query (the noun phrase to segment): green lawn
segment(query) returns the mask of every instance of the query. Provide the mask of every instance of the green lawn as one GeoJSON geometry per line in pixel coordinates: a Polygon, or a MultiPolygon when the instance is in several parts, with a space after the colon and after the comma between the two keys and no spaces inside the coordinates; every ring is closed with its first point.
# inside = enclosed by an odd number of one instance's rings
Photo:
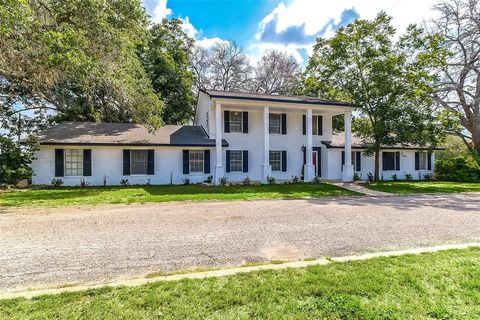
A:
{"type": "Polygon", "coordinates": [[[118,187],[70,187],[35,189],[20,191],[0,193],[0,206],[57,206],[86,204],[87,205],[153,202],[199,200],[242,200],[288,198],[316,198],[329,196],[356,195],[355,193],[330,184],[320,183],[322,184],[286,184],[242,186],[212,187],[199,185],[165,186],[140,186],[118,187]]]}
{"type": "Polygon", "coordinates": [[[433,181],[383,181],[367,184],[366,187],[370,189],[380,191],[399,194],[424,193],[446,193],[469,192],[480,192],[480,183],[449,182],[433,181]]]}
{"type": "Polygon", "coordinates": [[[455,250],[418,255],[383,258],[345,263],[335,263],[324,266],[313,266],[303,269],[273,270],[234,275],[222,278],[192,279],[173,282],[158,282],[138,287],[104,288],[81,292],[39,297],[29,300],[23,298],[0,301],[0,319],[208,319],[446,319],[480,319],[480,248],[462,250],[455,250]]]}

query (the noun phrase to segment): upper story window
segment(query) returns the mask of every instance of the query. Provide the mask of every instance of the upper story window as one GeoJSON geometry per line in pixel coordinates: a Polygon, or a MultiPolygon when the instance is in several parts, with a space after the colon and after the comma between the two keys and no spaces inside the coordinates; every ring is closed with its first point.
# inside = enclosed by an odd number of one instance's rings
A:
{"type": "Polygon", "coordinates": [[[271,113],[269,115],[269,133],[272,134],[280,134],[281,132],[281,114],[271,113]]]}
{"type": "MultiPolygon", "coordinates": [[[[323,116],[321,115],[312,115],[312,135],[323,135],[323,116]]],[[[305,136],[306,132],[306,115],[303,115],[303,133],[305,136]]]]}
{"type": "Polygon", "coordinates": [[[204,151],[202,150],[190,150],[189,153],[189,165],[190,173],[204,173],[204,151]]]}
{"type": "Polygon", "coordinates": [[[248,112],[236,111],[232,111],[224,110],[224,133],[248,133],[248,112]]]}
{"type": "Polygon", "coordinates": [[[234,111],[235,112],[230,112],[230,132],[242,132],[242,112],[238,112],[234,111]]]}
{"type": "Polygon", "coordinates": [[[146,150],[132,150],[130,151],[131,157],[130,169],[132,175],[139,174],[147,174],[148,164],[148,151],[146,150]]]}
{"type": "Polygon", "coordinates": [[[83,176],[83,166],[84,160],[83,149],[66,149],[65,152],[65,176],[83,176]]]}

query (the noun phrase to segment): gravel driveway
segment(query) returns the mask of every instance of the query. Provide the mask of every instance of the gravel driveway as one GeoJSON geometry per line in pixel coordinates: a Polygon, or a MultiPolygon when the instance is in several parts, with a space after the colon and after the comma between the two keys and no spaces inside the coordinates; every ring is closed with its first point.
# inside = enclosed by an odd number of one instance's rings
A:
{"type": "Polygon", "coordinates": [[[378,198],[335,198],[315,200],[293,200],[169,203],[88,207],[11,209],[0,207],[0,291],[22,288],[97,282],[141,275],[152,271],[184,269],[200,266],[219,266],[238,265],[246,262],[277,259],[292,260],[309,257],[334,256],[427,245],[475,241],[480,240],[480,194],[457,194],[378,198]]]}

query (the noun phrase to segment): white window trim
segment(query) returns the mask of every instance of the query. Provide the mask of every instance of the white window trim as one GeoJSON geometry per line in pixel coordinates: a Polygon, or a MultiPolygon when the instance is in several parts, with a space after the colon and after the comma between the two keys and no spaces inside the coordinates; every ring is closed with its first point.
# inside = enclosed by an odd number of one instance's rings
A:
{"type": "Polygon", "coordinates": [[[418,171],[428,171],[428,152],[420,151],[418,152],[419,156],[419,167],[418,171]],[[424,166],[423,170],[421,167],[421,163],[420,160],[422,156],[423,154],[424,166]]]}
{"type": "Polygon", "coordinates": [[[148,176],[148,149],[130,149],[130,176],[134,176],[133,177],[137,176],[139,177],[148,176]],[[142,151],[146,152],[146,173],[135,173],[134,175],[132,168],[133,161],[132,160],[132,151],[142,151]]]}
{"type": "Polygon", "coordinates": [[[83,166],[83,158],[84,156],[83,151],[84,153],[83,149],[64,149],[64,178],[77,178],[86,177],[84,176],[84,172],[85,168],[83,166]],[[81,152],[82,156],[82,175],[67,175],[67,151],[71,151],[73,150],[77,151],[78,150],[81,152]]]}
{"type": "MultiPolygon", "coordinates": [[[[394,155],[394,159],[393,157],[394,163],[394,169],[390,170],[385,170],[382,164],[382,172],[399,172],[402,170],[396,170],[397,165],[396,152],[398,151],[385,151],[387,152],[382,152],[382,159],[383,157],[383,153],[393,153],[394,155]]],[[[383,165],[383,160],[381,160],[382,162],[383,165]]],[[[401,155],[400,153],[400,157],[401,159],[401,155]]]]}
{"type": "MultiPolygon", "coordinates": [[[[269,164],[271,168],[272,172],[282,172],[283,155],[283,152],[280,150],[271,150],[268,152],[279,152],[280,156],[279,163],[279,170],[274,170],[272,164],[271,166],[271,162],[269,164]]],[[[271,161],[271,155],[269,154],[269,160],[271,161]]]]}
{"type": "Polygon", "coordinates": [[[229,162],[230,169],[230,173],[243,173],[243,150],[230,150],[230,164],[229,162]],[[240,160],[241,169],[239,170],[232,170],[232,152],[239,152],[240,154],[241,159],[240,160]]]}
{"type": "Polygon", "coordinates": [[[269,112],[269,134],[272,135],[281,135],[282,133],[282,113],[269,112]],[[276,115],[280,116],[279,127],[279,132],[277,133],[271,133],[270,131],[271,125],[270,127],[271,115],[276,115]]]}
{"type": "Polygon", "coordinates": [[[205,174],[205,154],[204,150],[189,150],[189,174],[194,175],[201,175],[205,174]],[[192,152],[201,153],[202,155],[202,171],[192,171],[191,163],[192,161],[190,157],[191,157],[192,152]]]}
{"type": "Polygon", "coordinates": [[[229,110],[229,120],[228,118],[230,130],[229,131],[227,134],[243,134],[243,111],[235,110],[229,110]],[[235,113],[240,113],[241,117],[240,124],[240,131],[232,131],[232,127],[231,122],[232,115],[235,111],[235,113]]]}

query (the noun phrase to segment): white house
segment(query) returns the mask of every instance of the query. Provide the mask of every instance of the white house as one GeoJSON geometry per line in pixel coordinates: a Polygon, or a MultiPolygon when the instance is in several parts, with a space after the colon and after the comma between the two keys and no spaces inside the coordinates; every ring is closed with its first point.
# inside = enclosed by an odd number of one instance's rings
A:
{"type": "MultiPolygon", "coordinates": [[[[40,138],[41,146],[32,165],[34,172],[32,184],[50,184],[54,178],[62,179],[65,185],[79,185],[82,180],[91,185],[119,185],[122,179],[128,179],[130,184],[181,184],[187,178],[193,183],[203,182],[211,176],[216,184],[224,177],[230,182],[240,182],[247,177],[254,181],[266,182],[268,177],[274,177],[277,181],[291,180],[294,176],[309,182],[316,176],[326,180],[352,181],[355,172],[364,179],[374,171],[374,158],[364,156],[366,144],[351,134],[352,109],[347,103],[307,97],[254,94],[207,90],[199,93],[194,125],[190,126],[167,125],[152,133],[140,125],[117,123],[86,123],[64,122],[41,133],[40,138]],[[332,117],[336,115],[343,115],[345,119],[344,133],[333,133],[332,117]]],[[[391,179],[394,174],[400,179],[410,175],[416,180],[433,173],[435,156],[424,149],[399,145],[382,148],[380,166],[383,179],[391,179]]]]}

